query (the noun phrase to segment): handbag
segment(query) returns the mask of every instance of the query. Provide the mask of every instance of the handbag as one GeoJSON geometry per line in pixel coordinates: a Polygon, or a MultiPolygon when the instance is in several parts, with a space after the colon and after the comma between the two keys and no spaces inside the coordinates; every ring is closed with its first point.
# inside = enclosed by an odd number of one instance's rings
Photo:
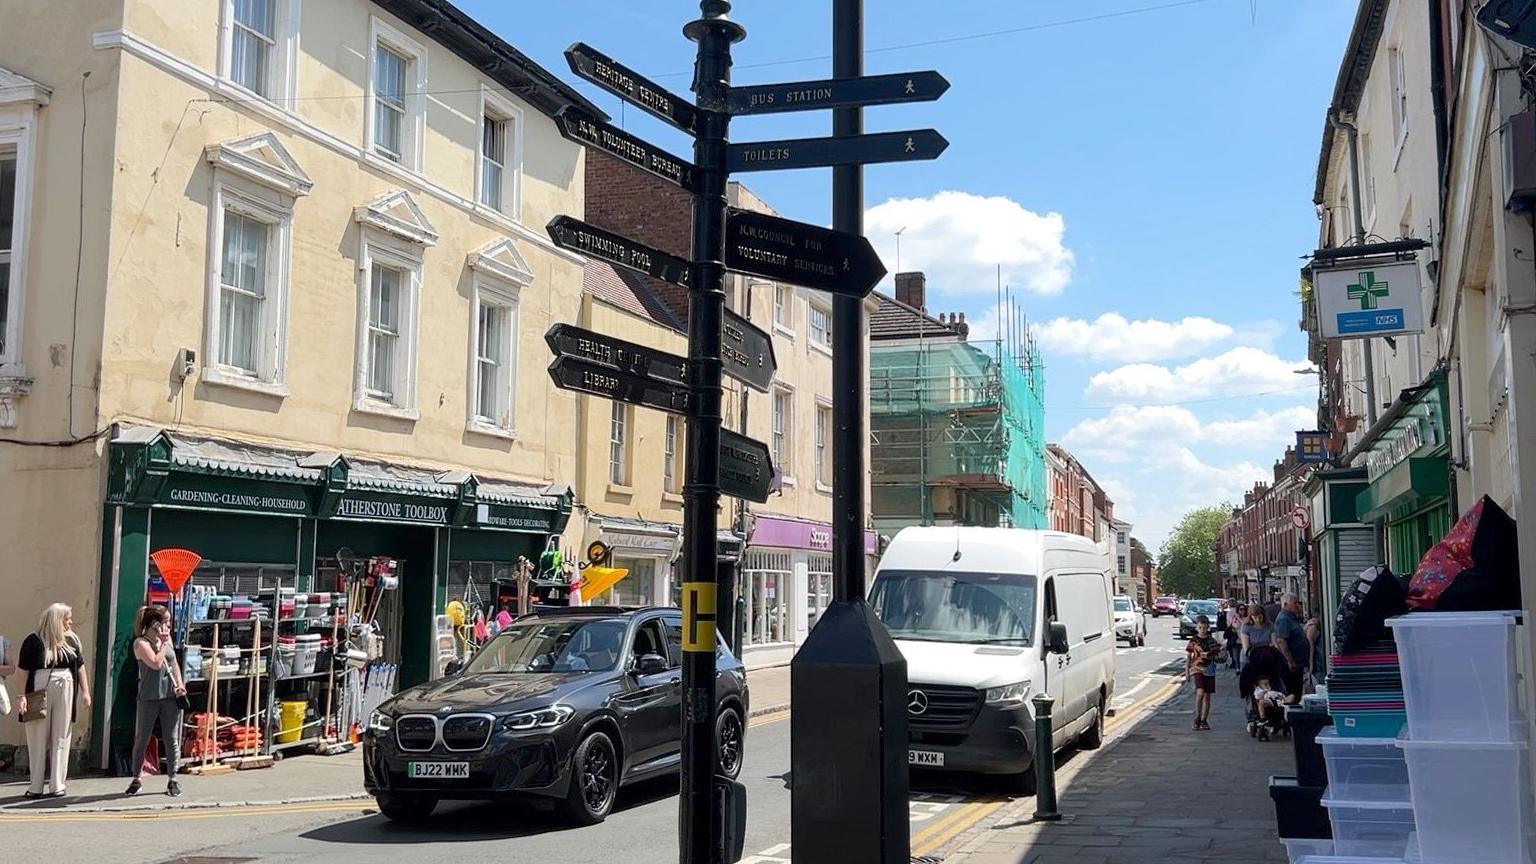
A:
{"type": "Polygon", "coordinates": [[[40,690],[26,693],[23,697],[27,703],[27,708],[19,716],[20,721],[24,723],[45,719],[49,716],[49,707],[46,690],[40,690]]]}
{"type": "Polygon", "coordinates": [[[0,717],[8,716],[13,710],[8,690],[4,681],[0,679],[0,717]]]}

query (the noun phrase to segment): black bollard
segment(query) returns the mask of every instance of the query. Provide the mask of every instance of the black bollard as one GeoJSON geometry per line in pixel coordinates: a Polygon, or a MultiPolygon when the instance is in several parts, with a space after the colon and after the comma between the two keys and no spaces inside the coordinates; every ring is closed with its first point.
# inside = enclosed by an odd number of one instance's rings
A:
{"type": "Polygon", "coordinates": [[[1035,719],[1034,769],[1036,773],[1036,807],[1033,818],[1038,821],[1054,821],[1062,819],[1058,810],[1055,783],[1054,752],[1052,737],[1052,715],[1053,697],[1041,692],[1032,699],[1035,719]]]}

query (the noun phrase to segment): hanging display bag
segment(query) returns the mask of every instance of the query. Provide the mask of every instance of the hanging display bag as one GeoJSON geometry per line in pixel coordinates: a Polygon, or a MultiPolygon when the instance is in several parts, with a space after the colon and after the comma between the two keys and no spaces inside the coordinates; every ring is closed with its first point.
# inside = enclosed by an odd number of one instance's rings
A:
{"type": "Polygon", "coordinates": [[[1361,572],[1339,604],[1334,630],[1334,653],[1340,655],[1356,653],[1364,647],[1392,638],[1384,621],[1406,611],[1406,595],[1402,582],[1384,565],[1374,565],[1361,572]]]}
{"type": "Polygon", "coordinates": [[[1521,608],[1515,521],[1486,494],[1459,520],[1452,530],[1426,553],[1413,575],[1409,588],[1407,604],[1413,611],[1497,611],[1521,608]]]}

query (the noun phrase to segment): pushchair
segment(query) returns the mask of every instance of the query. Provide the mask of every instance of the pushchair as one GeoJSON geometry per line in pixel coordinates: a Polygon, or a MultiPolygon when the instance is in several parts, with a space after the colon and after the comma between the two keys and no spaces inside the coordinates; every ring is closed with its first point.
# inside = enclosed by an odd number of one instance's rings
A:
{"type": "Polygon", "coordinates": [[[1252,693],[1260,679],[1268,679],[1273,689],[1285,689],[1287,665],[1282,654],[1272,646],[1257,646],[1250,650],[1239,678],[1239,688],[1246,705],[1248,728],[1251,736],[1267,741],[1275,734],[1290,737],[1291,731],[1283,713],[1270,712],[1268,718],[1261,711],[1252,693]]]}

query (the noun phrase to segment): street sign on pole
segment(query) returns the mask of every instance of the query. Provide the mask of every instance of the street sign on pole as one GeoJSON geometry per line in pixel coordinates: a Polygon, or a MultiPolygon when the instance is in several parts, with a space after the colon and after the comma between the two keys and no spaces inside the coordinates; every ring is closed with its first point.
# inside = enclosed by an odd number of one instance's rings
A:
{"type": "Polygon", "coordinates": [[[947,148],[949,142],[933,128],[898,132],[868,134],[855,137],[832,137],[782,140],[729,145],[727,163],[730,171],[764,171],[937,159],[947,148]]]}
{"type": "Polygon", "coordinates": [[[770,391],[777,367],[771,339],[769,334],[749,322],[736,313],[726,308],[723,323],[721,355],[724,371],[732,377],[752,388],[765,393],[770,391]]]}
{"type": "Polygon", "coordinates": [[[557,387],[678,414],[687,414],[690,403],[690,392],[686,387],[640,374],[619,370],[605,364],[575,356],[560,356],[550,365],[549,372],[557,387]]]}
{"type": "Polygon", "coordinates": [[[728,111],[735,115],[749,115],[927,101],[936,100],[949,89],[951,83],[937,71],[925,71],[850,78],[732,87],[728,99],[728,111]]]}
{"type": "Polygon", "coordinates": [[[721,432],[719,476],[721,493],[759,503],[766,503],[770,495],[773,472],[771,456],[767,445],[722,427],[721,432]]]}
{"type": "Polygon", "coordinates": [[[682,386],[687,383],[685,358],[655,349],[615,338],[569,324],[557,323],[546,332],[545,339],[556,357],[573,357],[603,364],[619,371],[647,377],[682,386]]]}
{"type": "Polygon", "coordinates": [[[555,119],[562,136],[571,141],[588,146],[663,178],[690,192],[697,192],[696,169],[694,165],[596,118],[587,112],[573,105],[567,105],[558,112],[555,119]]]}
{"type": "Polygon", "coordinates": [[[697,109],[694,105],[604,54],[581,42],[576,42],[565,53],[572,70],[581,77],[611,92],[685,132],[693,133],[696,129],[697,109]]]}
{"type": "Polygon", "coordinates": [[[625,237],[596,227],[578,219],[561,215],[551,220],[546,229],[557,246],[639,272],[685,288],[691,283],[691,265],[687,261],[625,237]]]}
{"type": "Polygon", "coordinates": [[[860,298],[868,295],[885,275],[886,270],[868,240],[860,235],[833,230],[765,214],[734,208],[728,211],[724,261],[727,269],[804,287],[860,298]]]}

